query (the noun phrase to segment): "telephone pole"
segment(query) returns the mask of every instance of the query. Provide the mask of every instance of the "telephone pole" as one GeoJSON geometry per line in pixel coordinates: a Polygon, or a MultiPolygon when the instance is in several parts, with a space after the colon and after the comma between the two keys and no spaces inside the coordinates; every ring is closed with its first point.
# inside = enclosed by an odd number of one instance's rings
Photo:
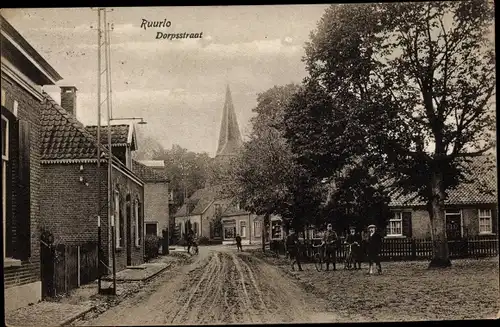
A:
{"type": "Polygon", "coordinates": [[[97,97],[98,108],[97,129],[97,205],[98,211],[97,215],[98,235],[98,293],[101,294],[101,279],[102,267],[101,260],[102,262],[101,253],[101,195],[101,153],[100,149],[101,145],[100,137],[101,125],[101,118],[100,120],[101,112],[101,59],[101,8],[98,8],[98,32],[97,30],[98,38],[98,71],[97,90],[98,88],[97,97]]]}
{"type": "Polygon", "coordinates": [[[112,207],[113,203],[112,192],[112,162],[111,131],[111,103],[110,62],[109,58],[110,54],[110,40],[109,36],[110,24],[107,23],[106,8],[97,8],[98,16],[98,69],[97,92],[98,111],[97,118],[97,168],[98,172],[97,177],[98,191],[97,189],[98,199],[98,265],[99,269],[98,278],[98,290],[102,293],[101,276],[101,267],[103,264],[101,256],[99,253],[101,247],[101,169],[101,119],[102,105],[106,102],[108,129],[108,161],[107,183],[108,195],[107,203],[108,231],[108,259],[110,253],[112,257],[113,288],[107,290],[116,296],[116,282],[115,229],[115,224],[112,207]],[[101,96],[102,88],[102,75],[106,73],[105,77],[106,91],[106,97],[103,102],[101,96]],[[103,70],[101,58],[104,44],[105,65],[103,70]],[[111,243],[109,241],[111,235],[111,243]]]}

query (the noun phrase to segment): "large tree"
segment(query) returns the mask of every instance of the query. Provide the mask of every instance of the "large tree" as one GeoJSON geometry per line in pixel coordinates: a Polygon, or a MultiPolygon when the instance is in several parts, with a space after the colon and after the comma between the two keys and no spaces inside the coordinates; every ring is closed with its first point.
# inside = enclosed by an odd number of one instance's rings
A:
{"type": "Polygon", "coordinates": [[[196,190],[205,187],[209,173],[209,168],[211,164],[211,159],[207,153],[196,153],[188,150],[178,145],[173,145],[171,149],[159,151],[151,159],[164,161],[166,173],[169,177],[170,181],[170,190],[173,191],[173,202],[170,206],[170,214],[175,213],[180,206],[184,203],[185,199],[192,195],[196,190]]]}
{"type": "Polygon", "coordinates": [[[469,168],[468,161],[471,157],[480,156],[492,147],[495,111],[491,106],[495,90],[495,65],[494,46],[488,36],[494,23],[494,14],[491,3],[485,0],[470,1],[393,3],[352,5],[335,5],[326,10],[306,47],[305,61],[309,75],[302,90],[287,109],[287,137],[299,159],[308,169],[318,175],[331,174],[360,156],[370,165],[392,179],[394,187],[407,194],[412,194],[426,202],[431,222],[431,233],[434,243],[430,267],[450,266],[443,206],[449,190],[463,182],[469,168]],[[318,98],[310,98],[310,94],[318,94],[318,98]]]}
{"type": "Polygon", "coordinates": [[[254,111],[256,115],[252,120],[253,129],[249,139],[244,145],[235,173],[236,193],[250,211],[269,217],[272,213],[279,215],[285,220],[287,226],[301,230],[310,221],[316,218],[321,200],[321,191],[318,187],[318,179],[313,178],[306,170],[296,163],[296,159],[283,135],[283,111],[287,103],[297,89],[295,84],[272,88],[258,96],[258,103],[254,111]]]}

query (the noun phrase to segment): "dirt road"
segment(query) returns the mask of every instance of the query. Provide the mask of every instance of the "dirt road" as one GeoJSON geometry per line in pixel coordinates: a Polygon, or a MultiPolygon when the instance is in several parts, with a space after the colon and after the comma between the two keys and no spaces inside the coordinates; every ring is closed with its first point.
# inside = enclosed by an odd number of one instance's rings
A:
{"type": "Polygon", "coordinates": [[[333,322],[338,320],[335,315],[326,312],[323,300],[308,294],[290,278],[286,276],[273,266],[245,252],[237,253],[233,248],[221,247],[200,247],[200,253],[192,264],[178,268],[166,274],[138,294],[90,321],[85,322],[86,325],[118,325],[185,324],[254,323],[311,322],[333,322]]]}

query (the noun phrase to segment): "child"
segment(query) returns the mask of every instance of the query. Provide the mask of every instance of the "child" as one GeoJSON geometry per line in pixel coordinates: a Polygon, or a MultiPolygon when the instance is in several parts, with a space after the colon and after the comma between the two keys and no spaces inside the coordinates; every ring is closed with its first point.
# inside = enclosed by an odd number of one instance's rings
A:
{"type": "MultiPolygon", "coordinates": [[[[352,262],[354,265],[354,269],[361,269],[361,237],[358,233],[357,235],[355,228],[351,226],[350,231],[346,239],[346,243],[351,246],[352,262]]],[[[347,267],[350,268],[352,267],[347,267]]]]}

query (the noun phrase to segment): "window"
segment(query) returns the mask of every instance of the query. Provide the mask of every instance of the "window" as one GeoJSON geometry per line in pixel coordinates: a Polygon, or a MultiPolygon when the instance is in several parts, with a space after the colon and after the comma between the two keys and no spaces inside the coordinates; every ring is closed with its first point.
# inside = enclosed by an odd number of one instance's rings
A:
{"type": "Polygon", "coordinates": [[[261,237],[262,235],[262,222],[260,221],[254,221],[254,236],[257,237],[261,237]]]}
{"type": "Polygon", "coordinates": [[[199,224],[196,222],[194,222],[193,225],[193,231],[195,235],[199,235],[200,234],[199,231],[199,224]]]}
{"type": "Polygon", "coordinates": [[[479,233],[481,234],[488,233],[492,233],[492,211],[489,209],[480,209],[478,210],[479,222],[479,233]]]}
{"type": "Polygon", "coordinates": [[[387,236],[402,236],[403,234],[403,213],[401,212],[394,212],[392,217],[389,221],[387,228],[387,236]]]}
{"type": "MultiPolygon", "coordinates": [[[[7,193],[7,170],[9,158],[8,148],[9,142],[9,123],[7,119],[2,114],[1,119],[2,141],[2,201],[3,235],[3,257],[6,258],[7,256],[6,247],[7,249],[7,232],[6,234],[7,226],[7,193]]],[[[2,105],[3,105],[5,94],[4,90],[2,90],[2,105]]]]}
{"type": "Polygon", "coordinates": [[[115,227],[115,244],[118,249],[122,246],[123,237],[121,225],[122,223],[120,208],[120,200],[118,191],[115,191],[115,196],[114,200],[115,206],[115,214],[113,218],[114,219],[115,227]]]}
{"type": "Polygon", "coordinates": [[[13,113],[17,118],[18,112],[18,102],[15,100],[14,99],[13,106],[13,113]]]}
{"type": "Polygon", "coordinates": [[[463,234],[462,227],[462,217],[461,210],[445,210],[446,231],[448,239],[452,239],[461,238],[463,234]]]}
{"type": "Polygon", "coordinates": [[[272,239],[281,239],[282,237],[282,222],[279,220],[275,220],[271,222],[272,234],[271,233],[272,239]]]}
{"type": "Polygon", "coordinates": [[[243,239],[244,238],[246,237],[246,230],[247,226],[246,225],[246,221],[240,221],[240,235],[243,239]]]}
{"type": "Polygon", "coordinates": [[[157,223],[146,223],[146,235],[157,235],[157,223]]]}
{"type": "Polygon", "coordinates": [[[139,215],[139,202],[136,200],[134,203],[134,211],[135,227],[135,231],[134,229],[135,235],[135,246],[140,246],[140,239],[139,228],[140,224],[139,215]]]}
{"type": "Polygon", "coordinates": [[[236,222],[233,220],[229,221],[227,221],[223,223],[224,227],[223,229],[224,235],[224,239],[234,239],[236,235],[236,222]]]}
{"type": "Polygon", "coordinates": [[[219,204],[215,204],[214,206],[215,212],[215,216],[218,217],[222,214],[221,205],[219,204]]]}

